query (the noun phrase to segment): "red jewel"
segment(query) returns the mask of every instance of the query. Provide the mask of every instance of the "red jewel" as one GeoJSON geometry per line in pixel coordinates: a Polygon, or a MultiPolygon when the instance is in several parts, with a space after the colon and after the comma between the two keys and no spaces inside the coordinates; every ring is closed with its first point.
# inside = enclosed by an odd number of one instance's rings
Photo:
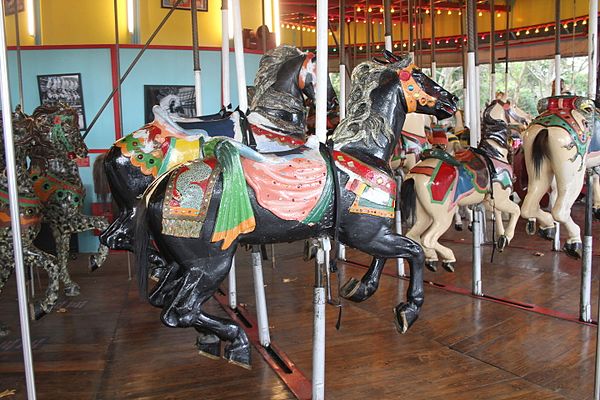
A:
{"type": "Polygon", "coordinates": [[[410,73],[404,70],[402,70],[399,75],[400,80],[404,81],[408,81],[410,79],[411,75],[410,73]]]}

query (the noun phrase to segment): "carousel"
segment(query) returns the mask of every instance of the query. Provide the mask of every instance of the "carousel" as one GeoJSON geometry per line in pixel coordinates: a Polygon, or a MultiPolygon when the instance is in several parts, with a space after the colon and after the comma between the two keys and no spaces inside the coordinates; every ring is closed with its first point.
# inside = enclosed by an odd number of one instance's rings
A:
{"type": "Polygon", "coordinates": [[[48,5],[49,0],[0,1],[0,89],[2,142],[0,192],[0,398],[15,399],[400,399],[600,399],[598,239],[600,232],[600,91],[597,1],[487,0],[241,0],[115,0],[101,5],[82,2],[48,5]]]}

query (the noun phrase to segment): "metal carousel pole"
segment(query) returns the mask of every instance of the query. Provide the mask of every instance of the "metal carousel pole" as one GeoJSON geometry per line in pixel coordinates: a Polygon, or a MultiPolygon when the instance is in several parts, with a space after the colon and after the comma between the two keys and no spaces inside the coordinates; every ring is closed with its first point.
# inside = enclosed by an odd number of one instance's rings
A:
{"type": "Polygon", "coordinates": [[[413,33],[413,27],[412,29],[413,21],[413,1],[415,0],[408,0],[407,2],[408,24],[408,51],[410,55],[410,56],[414,61],[414,56],[415,56],[414,52],[413,41],[414,40],[413,33]]]}
{"type": "Polygon", "coordinates": [[[495,64],[496,60],[495,47],[495,17],[496,19],[495,10],[495,4],[494,0],[490,0],[490,102],[495,99],[496,87],[496,73],[495,64]]]}
{"type": "MultiPolygon", "coordinates": [[[[580,319],[585,322],[592,322],[591,290],[592,280],[592,248],[593,238],[592,233],[593,181],[593,171],[589,168],[586,172],[586,179],[587,191],[586,196],[585,219],[582,262],[580,299],[580,319]]],[[[588,63],[589,67],[588,80],[588,97],[592,99],[596,99],[596,83],[597,65],[598,59],[597,54],[598,0],[591,0],[589,4],[588,47],[588,63]]],[[[594,122],[592,122],[592,127],[594,126],[594,122]]]]}
{"type": "Polygon", "coordinates": [[[221,64],[222,86],[222,107],[227,107],[231,104],[230,91],[230,65],[229,54],[230,56],[229,47],[229,19],[228,0],[222,0],[221,15],[222,28],[221,49],[221,64]]]}
{"type": "MultiPolygon", "coordinates": [[[[471,128],[470,123],[470,109],[469,92],[467,82],[468,82],[467,59],[467,47],[466,43],[464,39],[465,33],[465,29],[467,14],[465,9],[461,18],[461,25],[460,23],[461,35],[462,63],[463,81],[463,126],[471,128]]],[[[461,0],[461,10],[467,6],[465,0],[461,0]]]]}
{"type": "Polygon", "coordinates": [[[384,16],[385,30],[384,35],[385,49],[391,52],[393,51],[392,43],[394,38],[392,36],[393,32],[392,28],[391,7],[391,0],[384,0],[384,16]]]}
{"type": "Polygon", "coordinates": [[[435,24],[434,1],[435,0],[430,0],[430,7],[431,29],[431,76],[435,81],[436,77],[437,68],[436,61],[436,47],[435,24]]]}
{"type": "MultiPolygon", "coordinates": [[[[560,38],[561,33],[560,10],[560,0],[555,0],[555,66],[554,64],[555,72],[555,78],[552,93],[557,96],[561,94],[561,87],[560,83],[562,74],[561,69],[560,38]]],[[[555,222],[555,235],[552,244],[552,251],[561,251],[560,234],[560,223],[555,222]]]]}
{"type": "MultiPolygon", "coordinates": [[[[315,268],[315,283],[313,295],[314,315],[313,338],[312,383],[312,400],[323,400],[325,396],[325,311],[326,292],[323,278],[325,265],[324,254],[325,242],[329,242],[329,238],[321,238],[315,268]]],[[[321,143],[325,143],[327,131],[326,125],[328,60],[328,0],[317,0],[317,17],[316,26],[317,44],[316,48],[317,58],[316,72],[317,76],[316,105],[316,120],[315,125],[316,135],[321,143]]]]}
{"type": "MultiPolygon", "coordinates": [[[[27,393],[27,399],[32,400],[36,399],[35,379],[34,374],[30,333],[25,274],[21,236],[20,217],[18,202],[18,186],[15,167],[16,163],[15,156],[9,84],[5,24],[6,20],[2,19],[2,29],[0,29],[0,98],[3,111],[2,115],[4,144],[6,161],[6,174],[8,181],[9,200],[13,246],[18,297],[20,325],[27,393]]],[[[4,16],[4,2],[0,2],[0,15],[4,16]]]]}
{"type": "MultiPolygon", "coordinates": [[[[476,37],[477,33],[475,24],[476,4],[476,0],[467,0],[466,6],[467,30],[467,76],[468,74],[467,86],[469,94],[470,119],[469,126],[471,128],[470,143],[471,147],[477,147],[478,141],[478,136],[476,131],[478,115],[476,104],[479,100],[477,86],[476,65],[476,37]]],[[[472,293],[479,296],[483,295],[482,289],[481,272],[481,216],[480,207],[478,206],[473,209],[473,221],[472,225],[473,237],[472,276],[472,293]]]]}
{"type": "Polygon", "coordinates": [[[506,0],[506,16],[505,39],[505,73],[504,71],[505,77],[505,87],[504,91],[506,95],[508,95],[509,63],[509,52],[510,30],[510,18],[511,8],[508,0],[506,0]]]}
{"type": "Polygon", "coordinates": [[[201,71],[199,55],[198,42],[198,34],[197,11],[197,1],[191,1],[191,10],[192,32],[192,45],[193,59],[194,71],[195,95],[196,115],[201,117],[202,113],[202,105],[201,82],[201,71]]]}

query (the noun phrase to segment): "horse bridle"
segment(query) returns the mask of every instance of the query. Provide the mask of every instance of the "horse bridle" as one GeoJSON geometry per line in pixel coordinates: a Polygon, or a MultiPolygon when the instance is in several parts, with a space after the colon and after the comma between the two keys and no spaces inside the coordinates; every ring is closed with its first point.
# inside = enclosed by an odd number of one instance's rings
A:
{"type": "Polygon", "coordinates": [[[415,80],[412,72],[417,67],[413,64],[411,64],[405,68],[401,69],[397,72],[403,91],[405,100],[407,105],[407,113],[414,112],[417,110],[417,103],[423,106],[433,107],[438,99],[426,93],[425,93],[421,86],[415,80]]]}

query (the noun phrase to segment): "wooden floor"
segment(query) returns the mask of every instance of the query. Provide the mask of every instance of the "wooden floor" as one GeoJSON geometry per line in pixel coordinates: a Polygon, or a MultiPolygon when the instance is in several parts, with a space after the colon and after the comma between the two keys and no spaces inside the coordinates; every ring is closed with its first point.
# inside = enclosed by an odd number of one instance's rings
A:
{"type": "MultiPolygon", "coordinates": [[[[404,299],[407,283],[386,275],[375,297],[361,304],[345,302],[341,331],[335,331],[336,309],[327,307],[326,399],[503,399],[592,399],[596,328],[528,312],[496,303],[456,294],[428,286],[421,317],[406,335],[399,334],[392,323],[392,307],[404,299]]],[[[82,294],[74,299],[64,299],[58,311],[31,325],[38,399],[290,399],[294,396],[254,350],[252,371],[199,356],[194,348],[195,334],[192,329],[172,329],[160,325],[158,310],[139,299],[134,282],[127,279],[127,256],[123,252],[110,255],[108,264],[92,274],[87,273],[83,256],[72,264],[73,277],[81,284],[82,294]]],[[[561,254],[551,252],[549,242],[524,235],[522,222],[513,246],[489,263],[489,248],[485,249],[483,277],[484,293],[539,305],[573,314],[578,312],[580,264],[561,254]]],[[[301,261],[301,243],[277,246],[276,270],[265,264],[265,281],[273,339],[307,376],[311,375],[313,265],[301,261]]],[[[26,399],[18,323],[14,277],[1,297],[0,319],[13,328],[13,334],[0,340],[0,399],[6,389],[16,391],[6,399],[26,399]]],[[[446,236],[460,261],[455,274],[426,272],[426,280],[470,288],[470,233],[450,231],[446,236]]],[[[240,250],[238,258],[240,300],[253,312],[253,297],[249,255],[240,250]]],[[[342,278],[362,275],[363,269],[342,264],[342,278]]],[[[348,257],[359,262],[368,262],[368,258],[351,250],[348,257]]],[[[598,276],[594,268],[594,319],[597,314],[596,307],[598,276]]],[[[216,302],[210,302],[212,312],[225,315],[216,302]]],[[[596,238],[600,238],[600,226],[595,225],[596,238]]]]}

